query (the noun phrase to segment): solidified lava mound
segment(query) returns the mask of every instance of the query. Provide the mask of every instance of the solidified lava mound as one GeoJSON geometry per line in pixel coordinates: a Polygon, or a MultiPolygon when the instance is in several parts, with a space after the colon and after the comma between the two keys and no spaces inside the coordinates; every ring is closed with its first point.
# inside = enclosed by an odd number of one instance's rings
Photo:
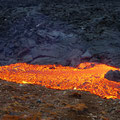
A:
{"type": "Polygon", "coordinates": [[[115,71],[111,70],[109,71],[105,74],[105,78],[112,81],[120,82],[120,71],[116,70],[115,71]]]}

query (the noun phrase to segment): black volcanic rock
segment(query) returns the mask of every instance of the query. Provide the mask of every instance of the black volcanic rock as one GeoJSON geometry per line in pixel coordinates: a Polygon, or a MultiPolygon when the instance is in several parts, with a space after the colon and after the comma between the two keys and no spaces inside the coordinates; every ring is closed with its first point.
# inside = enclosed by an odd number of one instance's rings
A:
{"type": "Polygon", "coordinates": [[[116,70],[115,71],[111,70],[107,72],[104,77],[109,80],[113,81],[120,82],[120,71],[116,70]]]}
{"type": "Polygon", "coordinates": [[[115,1],[110,2],[106,2],[103,0],[97,3],[91,2],[96,0],[74,0],[76,1],[70,0],[66,1],[62,0],[59,3],[59,0],[27,0],[9,0],[3,1],[5,0],[0,0],[1,5],[0,6],[0,65],[11,64],[15,62],[27,62],[33,64],[60,64],[65,65],[76,66],[82,62],[99,62],[115,66],[120,67],[120,8],[120,4],[115,1]]]}

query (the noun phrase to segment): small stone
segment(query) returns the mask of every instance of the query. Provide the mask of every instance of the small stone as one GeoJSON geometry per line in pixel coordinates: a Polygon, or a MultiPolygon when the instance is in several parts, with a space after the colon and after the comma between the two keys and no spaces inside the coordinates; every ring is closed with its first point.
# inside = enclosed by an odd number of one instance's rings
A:
{"type": "Polygon", "coordinates": [[[94,116],[91,117],[96,118],[98,117],[94,115],[94,116]]]}
{"type": "Polygon", "coordinates": [[[80,99],[81,99],[81,94],[76,92],[73,92],[73,93],[68,96],[70,97],[80,99]]]}
{"type": "Polygon", "coordinates": [[[64,91],[63,94],[66,94],[68,92],[64,91]]]}
{"type": "Polygon", "coordinates": [[[40,99],[39,100],[38,98],[37,103],[42,103],[40,99]]]}
{"type": "Polygon", "coordinates": [[[24,84],[19,84],[20,87],[24,86],[22,85],[24,84]]]}

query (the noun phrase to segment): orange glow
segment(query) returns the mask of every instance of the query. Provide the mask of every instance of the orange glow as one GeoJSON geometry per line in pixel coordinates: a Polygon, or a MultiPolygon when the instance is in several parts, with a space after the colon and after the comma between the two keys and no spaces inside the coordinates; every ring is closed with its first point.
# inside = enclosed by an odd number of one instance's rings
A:
{"type": "Polygon", "coordinates": [[[17,64],[13,64],[6,66],[1,66],[0,69],[0,77],[1,79],[13,82],[24,84],[39,84],[48,88],[64,90],[67,89],[81,90],[88,91],[92,93],[101,96],[99,97],[110,99],[108,98],[118,99],[116,98],[120,99],[120,82],[118,82],[110,81],[104,78],[104,75],[110,70],[120,70],[119,68],[117,68],[105,65],[106,64],[90,63],[82,63],[76,68],[66,66],[46,65],[32,65],[24,63],[15,63],[17,64]]]}

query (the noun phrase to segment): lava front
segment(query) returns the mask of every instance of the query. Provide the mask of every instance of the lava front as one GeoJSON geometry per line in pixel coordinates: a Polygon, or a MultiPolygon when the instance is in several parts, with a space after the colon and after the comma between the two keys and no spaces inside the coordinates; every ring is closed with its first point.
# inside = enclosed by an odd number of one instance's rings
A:
{"type": "Polygon", "coordinates": [[[117,68],[103,64],[93,63],[82,63],[77,67],[75,68],[67,66],[55,65],[34,65],[23,63],[15,63],[17,64],[13,64],[5,66],[1,66],[0,69],[0,78],[3,80],[24,84],[38,84],[44,86],[48,88],[64,90],[67,89],[81,90],[88,91],[92,93],[101,96],[99,97],[110,99],[108,98],[116,99],[120,99],[120,82],[110,81],[104,78],[104,75],[110,70],[120,70],[119,68],[117,68]]]}

